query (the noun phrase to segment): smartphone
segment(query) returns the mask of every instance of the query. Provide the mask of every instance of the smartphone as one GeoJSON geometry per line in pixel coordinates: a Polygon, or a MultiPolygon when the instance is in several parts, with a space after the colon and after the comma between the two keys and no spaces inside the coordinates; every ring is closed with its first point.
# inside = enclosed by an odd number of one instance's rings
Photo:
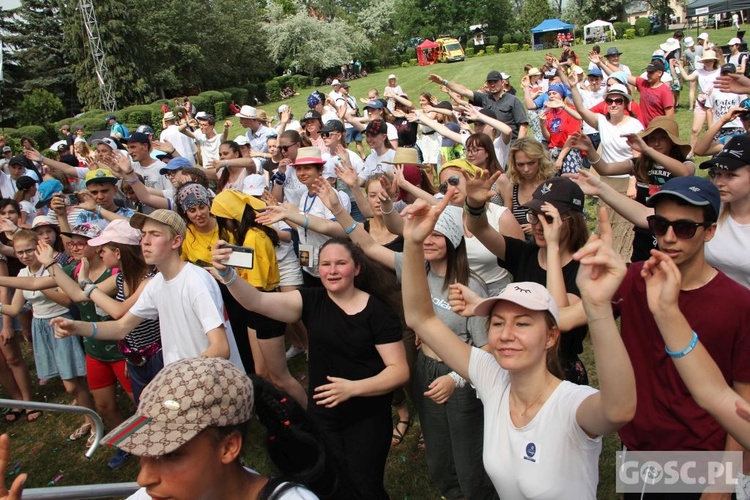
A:
{"type": "Polygon", "coordinates": [[[232,245],[226,245],[222,248],[231,248],[232,252],[229,257],[224,263],[229,266],[237,267],[247,269],[253,269],[254,261],[254,249],[247,247],[232,245]]]}
{"type": "Polygon", "coordinates": [[[63,201],[65,206],[70,206],[77,205],[79,204],[79,200],[76,194],[64,194],[62,195],[63,201]]]}
{"type": "Polygon", "coordinates": [[[203,268],[211,267],[214,265],[210,263],[203,260],[198,259],[195,263],[195,265],[196,265],[203,268]]]}

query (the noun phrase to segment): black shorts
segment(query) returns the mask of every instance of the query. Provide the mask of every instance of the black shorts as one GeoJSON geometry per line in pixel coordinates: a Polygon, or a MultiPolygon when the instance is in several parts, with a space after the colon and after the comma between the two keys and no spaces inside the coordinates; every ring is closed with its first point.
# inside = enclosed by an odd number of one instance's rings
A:
{"type": "MultiPolygon", "coordinates": [[[[258,339],[264,340],[277,338],[285,335],[286,323],[269,318],[269,317],[253,311],[247,311],[246,322],[247,320],[247,327],[255,330],[258,339]]],[[[266,293],[276,293],[274,292],[263,292],[266,293]]]]}

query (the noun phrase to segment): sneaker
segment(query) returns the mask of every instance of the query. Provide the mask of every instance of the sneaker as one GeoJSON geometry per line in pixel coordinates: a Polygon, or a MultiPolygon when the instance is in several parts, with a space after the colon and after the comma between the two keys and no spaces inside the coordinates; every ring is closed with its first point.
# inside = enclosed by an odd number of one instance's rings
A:
{"type": "Polygon", "coordinates": [[[108,463],[108,467],[113,470],[116,470],[122,467],[125,463],[131,456],[131,454],[119,449],[118,450],[111,460],[108,463]]]}
{"type": "Polygon", "coordinates": [[[306,352],[303,348],[298,348],[294,346],[291,346],[286,352],[286,360],[290,360],[306,352]]]}

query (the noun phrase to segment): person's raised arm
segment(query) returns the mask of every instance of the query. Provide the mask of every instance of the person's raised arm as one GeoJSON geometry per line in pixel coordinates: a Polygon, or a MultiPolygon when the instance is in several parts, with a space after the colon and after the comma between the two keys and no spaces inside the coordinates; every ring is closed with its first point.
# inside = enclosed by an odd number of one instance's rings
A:
{"type": "Polygon", "coordinates": [[[498,131],[501,135],[505,144],[509,144],[512,137],[512,129],[506,123],[481,113],[479,111],[476,107],[470,105],[468,106],[461,106],[460,108],[464,113],[467,119],[470,120],[481,122],[489,126],[498,131]]]}
{"type": "Polygon", "coordinates": [[[474,92],[470,90],[466,87],[462,85],[454,83],[444,79],[440,76],[436,74],[431,74],[427,77],[430,82],[445,86],[447,88],[452,91],[457,93],[467,98],[471,101],[473,101],[475,96],[474,92]]]}
{"type": "Polygon", "coordinates": [[[625,134],[621,136],[626,138],[628,144],[634,152],[645,155],[653,160],[657,164],[661,166],[675,176],[685,176],[694,175],[695,171],[695,164],[692,160],[682,161],[678,159],[662,153],[647,145],[641,137],[636,134],[625,134]]]}
{"type": "Polygon", "coordinates": [[[54,327],[55,337],[59,339],[75,335],[87,338],[95,338],[99,340],[121,340],[144,320],[128,312],[121,319],[111,321],[95,322],[77,321],[63,317],[58,317],[54,318],[50,321],[50,325],[54,327]]]}
{"type": "Polygon", "coordinates": [[[459,144],[463,144],[463,137],[458,133],[451,130],[447,127],[436,120],[431,119],[424,113],[417,112],[408,116],[409,121],[417,121],[421,124],[429,127],[439,134],[443,137],[451,140],[459,144]]]}
{"type": "Polygon", "coordinates": [[[685,81],[696,81],[698,77],[699,73],[696,71],[692,73],[688,74],[683,70],[682,65],[679,61],[674,60],[675,62],[674,67],[677,74],[685,81]]]}
{"type": "Polygon", "coordinates": [[[397,182],[395,178],[391,181],[384,176],[380,178],[380,183],[384,190],[377,194],[380,204],[381,214],[386,227],[389,232],[395,235],[403,235],[403,220],[398,212],[395,211],[395,199],[398,192],[397,182]]]}
{"type": "Polygon", "coordinates": [[[224,264],[231,254],[233,249],[227,247],[227,242],[220,240],[214,246],[212,253],[212,263],[217,273],[232,295],[245,309],[259,313],[285,323],[294,323],[300,320],[302,316],[302,298],[298,291],[271,293],[263,293],[248,282],[238,277],[236,270],[224,264]]]}
{"type": "Polygon", "coordinates": [[[747,77],[741,74],[729,74],[721,75],[714,81],[714,87],[725,92],[729,92],[739,94],[750,94],[750,78],[747,77]]]}
{"type": "Polygon", "coordinates": [[[713,139],[723,126],[739,117],[743,117],[747,115],[748,110],[741,107],[733,107],[718,120],[710,126],[706,132],[700,135],[693,148],[693,153],[698,156],[711,156],[720,152],[723,148],[723,144],[713,139]]]}
{"type": "Polygon", "coordinates": [[[614,432],[634,418],[636,407],[636,392],[634,371],[614,318],[611,302],[626,273],[626,266],[620,255],[611,248],[612,231],[604,209],[599,210],[601,237],[594,235],[574,256],[580,263],[577,281],[590,332],[599,379],[599,392],[588,397],[578,408],[576,416],[579,426],[590,436],[604,435],[614,432]]]}
{"type": "MultiPolygon", "coordinates": [[[[270,226],[278,221],[283,220],[312,231],[334,237],[345,237],[344,228],[337,222],[306,213],[300,211],[299,207],[289,203],[285,203],[280,205],[268,206],[257,216],[256,220],[263,225],[270,226]]],[[[333,209],[329,208],[331,214],[338,219],[348,213],[340,202],[333,209]]],[[[338,201],[338,194],[330,186],[326,181],[321,179],[320,184],[326,184],[329,188],[338,201]]]]}
{"type": "Polygon", "coordinates": [[[631,160],[609,163],[603,160],[603,159],[587,135],[580,132],[575,132],[568,138],[571,142],[571,146],[585,152],[593,169],[600,175],[632,175],[634,166],[633,160],[631,160]]]}
{"type": "Polygon", "coordinates": [[[466,228],[489,250],[500,258],[504,260],[506,250],[505,237],[489,225],[487,218],[487,202],[495,194],[491,189],[502,172],[497,172],[491,176],[487,170],[481,170],[472,175],[464,174],[466,181],[466,188],[467,196],[464,207],[466,214],[466,228]]]}
{"type": "Polygon", "coordinates": [[[197,121],[193,119],[189,119],[187,122],[182,124],[178,126],[178,130],[183,134],[191,138],[191,139],[195,139],[195,135],[193,133],[188,127],[197,127],[198,125],[197,121]]]}
{"type": "Polygon", "coordinates": [[[24,149],[23,152],[26,158],[42,165],[46,165],[53,170],[58,170],[62,172],[67,176],[73,178],[78,178],[78,171],[76,167],[45,157],[38,151],[34,149],[24,149]]]}
{"type": "Polygon", "coordinates": [[[563,272],[563,266],[560,248],[560,240],[562,229],[562,218],[556,207],[549,203],[544,203],[541,207],[542,214],[539,215],[539,223],[542,225],[545,241],[547,245],[546,258],[546,286],[550,293],[557,303],[559,307],[567,307],[569,303],[563,272]],[[547,222],[547,217],[551,218],[552,222],[547,222]]]}
{"type": "Polygon", "coordinates": [[[647,217],[654,214],[653,209],[642,204],[617,191],[590,173],[584,170],[580,170],[577,174],[564,174],[564,176],[572,179],[580,186],[586,195],[599,197],[615,211],[631,222],[635,225],[642,228],[648,228],[648,224],[647,217]]]}
{"type": "Polygon", "coordinates": [[[140,201],[146,205],[156,208],[167,209],[171,208],[169,200],[162,196],[159,196],[150,192],[147,186],[140,181],[137,174],[134,169],[132,169],[123,173],[123,181],[129,184],[140,201]]]}
{"type": "Polygon", "coordinates": [[[88,190],[83,190],[81,191],[77,191],[76,194],[79,200],[79,207],[90,212],[94,213],[100,217],[110,222],[117,219],[123,219],[127,220],[129,218],[108,210],[97,204],[93,195],[88,190]]]}
{"type": "Polygon", "coordinates": [[[408,99],[394,93],[391,93],[390,97],[394,99],[397,102],[410,109],[414,109],[414,104],[408,99]]]}
{"type": "Polygon", "coordinates": [[[652,249],[652,257],[644,264],[641,274],[646,283],[646,291],[649,308],[660,331],[669,352],[683,354],[679,356],[672,356],[672,360],[695,402],[707,411],[745,448],[750,448],[750,423],[737,414],[736,409],[737,405],[748,404],[727,383],[716,363],[705,348],[679,308],[678,299],[682,282],[680,270],[666,254],[652,249]]]}
{"type": "Polygon", "coordinates": [[[469,362],[472,348],[460,340],[435,314],[425,271],[423,243],[427,236],[431,234],[440,215],[447,205],[456,187],[451,186],[445,197],[436,205],[431,207],[422,200],[418,200],[404,211],[403,215],[405,219],[404,232],[404,247],[402,277],[402,293],[406,323],[414,330],[424,344],[428,345],[449,367],[465,379],[469,380],[469,362]]]}
{"type": "MultiPolygon", "coordinates": [[[[591,111],[584,105],[580,92],[577,85],[569,86],[574,106],[580,116],[579,119],[583,119],[583,121],[593,128],[598,129],[598,114],[591,111]]],[[[558,75],[560,75],[562,80],[564,77],[563,84],[567,80],[567,76],[564,76],[564,72],[558,70],[558,75]]]]}

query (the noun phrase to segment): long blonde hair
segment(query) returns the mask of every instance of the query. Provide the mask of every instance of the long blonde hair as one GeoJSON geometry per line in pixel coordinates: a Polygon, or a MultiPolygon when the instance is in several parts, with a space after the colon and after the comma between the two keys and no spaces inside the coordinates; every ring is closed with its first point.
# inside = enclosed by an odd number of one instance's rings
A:
{"type": "Polygon", "coordinates": [[[516,167],[515,160],[515,153],[522,150],[530,159],[539,161],[539,168],[535,181],[539,183],[552,177],[555,173],[557,169],[540,142],[528,137],[517,139],[510,149],[508,159],[508,163],[509,167],[507,172],[510,180],[513,184],[519,184],[521,179],[516,167]]]}

